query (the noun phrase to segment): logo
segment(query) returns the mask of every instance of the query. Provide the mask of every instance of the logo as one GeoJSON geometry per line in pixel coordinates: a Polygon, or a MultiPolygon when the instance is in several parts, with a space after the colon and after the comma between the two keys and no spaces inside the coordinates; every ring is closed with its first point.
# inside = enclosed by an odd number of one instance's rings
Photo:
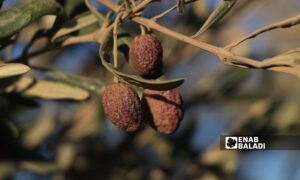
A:
{"type": "Polygon", "coordinates": [[[228,149],[237,149],[237,137],[226,137],[225,140],[225,148],[228,149]]]}
{"type": "Polygon", "coordinates": [[[265,149],[266,143],[261,141],[260,140],[258,136],[221,136],[221,147],[222,149],[235,150],[257,150],[265,149]]]}

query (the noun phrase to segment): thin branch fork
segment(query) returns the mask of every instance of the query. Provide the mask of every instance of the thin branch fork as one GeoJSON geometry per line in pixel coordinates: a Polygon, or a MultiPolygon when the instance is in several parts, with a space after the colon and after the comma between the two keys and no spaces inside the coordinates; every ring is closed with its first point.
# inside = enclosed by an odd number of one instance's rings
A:
{"type": "MultiPolygon", "coordinates": [[[[132,16],[131,19],[141,25],[143,25],[172,37],[183,42],[187,43],[204,50],[209,52],[219,57],[221,61],[225,64],[243,68],[253,68],[260,69],[265,68],[265,62],[263,61],[258,61],[245,57],[237,55],[234,54],[226,49],[214,46],[189,37],[169,29],[165,27],[160,25],[153,20],[138,16],[132,16]]],[[[106,6],[115,12],[118,12],[120,6],[116,4],[109,0],[98,0],[98,2],[106,6]]],[[[266,68],[266,69],[278,72],[289,73],[287,74],[292,74],[289,67],[269,67],[271,68],[266,68]]]]}
{"type": "Polygon", "coordinates": [[[282,28],[288,28],[292,26],[300,24],[300,14],[299,14],[295,16],[281,21],[279,22],[274,23],[263,27],[237,41],[231,44],[226,46],[226,49],[231,49],[239,45],[249,39],[251,39],[265,32],[267,32],[275,29],[282,28]]]}
{"type": "MultiPolygon", "coordinates": [[[[156,21],[166,15],[170,13],[178,8],[178,4],[173,5],[171,8],[170,8],[166,10],[160,14],[157,15],[151,18],[151,20],[156,21]]],[[[187,1],[186,0],[185,5],[196,2],[197,1],[199,0],[189,0],[191,1],[187,1]]]]}

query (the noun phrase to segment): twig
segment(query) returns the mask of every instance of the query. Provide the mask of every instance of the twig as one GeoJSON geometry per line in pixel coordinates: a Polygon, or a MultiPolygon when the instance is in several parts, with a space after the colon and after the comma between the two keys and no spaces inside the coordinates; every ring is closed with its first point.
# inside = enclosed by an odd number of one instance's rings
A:
{"type": "Polygon", "coordinates": [[[118,35],[117,28],[120,21],[121,16],[122,18],[122,13],[119,13],[115,20],[114,24],[113,35],[113,51],[114,63],[114,67],[117,68],[118,68],[118,41],[117,39],[118,35]]]}
{"type": "MultiPolygon", "coordinates": [[[[161,14],[155,16],[151,18],[152,20],[156,21],[166,15],[177,9],[177,4],[175,4],[175,5],[161,13],[161,14]]],[[[198,1],[199,0],[191,0],[186,2],[185,1],[185,5],[198,1]]]]}
{"type": "MultiPolygon", "coordinates": [[[[264,68],[264,62],[257,61],[249,58],[237,55],[234,54],[226,49],[214,46],[197,40],[169,29],[165,27],[160,25],[154,21],[146,18],[142,17],[133,16],[132,19],[134,21],[141,25],[143,25],[172,37],[179,40],[199,48],[209,52],[219,57],[221,61],[225,64],[238,67],[245,68],[264,68]]],[[[117,12],[120,6],[114,3],[109,0],[99,0],[97,1],[111,9],[112,11],[117,12]]],[[[268,70],[285,73],[292,74],[289,67],[269,67],[268,70]]]]}
{"type": "Polygon", "coordinates": [[[146,31],[145,26],[141,25],[140,24],[141,35],[145,35],[146,33],[146,31]]]}
{"type": "Polygon", "coordinates": [[[177,4],[173,6],[167,10],[158,15],[155,16],[151,18],[153,21],[156,21],[164,16],[168,14],[176,9],[177,9],[177,4]]]}
{"type": "Polygon", "coordinates": [[[130,1],[134,8],[135,6],[136,8],[136,4],[134,0],[130,0],[130,1]]]}
{"type": "MultiPolygon", "coordinates": [[[[134,17],[131,19],[142,25],[147,26],[158,31],[168,35],[174,38],[192,45],[219,56],[227,57],[229,59],[241,59],[242,62],[251,64],[251,65],[255,66],[259,66],[259,62],[256,61],[251,59],[235,55],[230,52],[218,47],[199,41],[169,29],[160,25],[154,21],[141,17],[134,17]]],[[[112,10],[116,12],[118,10],[119,6],[108,0],[98,0],[99,2],[108,7],[112,10]]]]}
{"type": "Polygon", "coordinates": [[[292,26],[297,25],[300,23],[300,14],[299,14],[295,16],[284,20],[279,22],[274,23],[261,28],[252,33],[245,37],[231,44],[226,46],[225,48],[227,49],[231,49],[237,46],[247,40],[250,39],[254,38],[260,34],[276,29],[281,28],[287,28],[292,26]]]}
{"type": "Polygon", "coordinates": [[[135,7],[133,8],[132,13],[135,14],[135,13],[140,11],[144,9],[147,5],[153,2],[155,0],[145,0],[143,1],[135,7]]]}
{"type": "Polygon", "coordinates": [[[127,0],[124,1],[124,2],[126,10],[127,11],[131,10],[130,9],[129,1],[127,0]]]}
{"type": "Polygon", "coordinates": [[[103,20],[104,18],[105,17],[101,15],[103,14],[101,14],[96,10],[98,9],[96,9],[91,5],[90,0],[84,0],[85,4],[92,13],[96,16],[98,20],[103,20]]]}
{"type": "MultiPolygon", "coordinates": [[[[116,18],[114,23],[113,34],[113,52],[114,64],[114,68],[118,69],[118,33],[117,29],[120,22],[121,18],[123,14],[124,13],[119,13],[116,18]]],[[[118,78],[115,76],[113,80],[117,83],[118,82],[118,78]]]]}

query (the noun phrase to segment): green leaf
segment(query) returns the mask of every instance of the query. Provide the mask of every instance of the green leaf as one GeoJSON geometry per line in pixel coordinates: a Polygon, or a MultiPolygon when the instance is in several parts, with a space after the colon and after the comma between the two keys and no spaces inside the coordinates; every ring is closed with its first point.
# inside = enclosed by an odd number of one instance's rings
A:
{"type": "Polygon", "coordinates": [[[83,5],[83,0],[66,0],[64,7],[66,15],[70,18],[72,16],[76,13],[76,9],[77,11],[79,7],[80,8],[81,5],[83,5]]]}
{"type": "Polygon", "coordinates": [[[10,63],[8,64],[0,64],[0,79],[7,78],[15,76],[21,75],[28,72],[30,69],[29,67],[23,64],[15,63],[10,63]]]}
{"type": "Polygon", "coordinates": [[[77,35],[80,36],[89,34],[94,32],[98,30],[99,28],[100,27],[98,22],[96,22],[92,24],[82,28],[78,31],[77,35]]]}
{"type": "Polygon", "coordinates": [[[48,71],[47,74],[48,75],[52,78],[58,81],[63,82],[70,85],[84,89],[95,93],[99,95],[102,95],[103,89],[104,91],[105,84],[99,80],[74,74],[61,72],[57,71],[48,71]]]}
{"type": "Polygon", "coordinates": [[[15,34],[31,23],[37,20],[43,16],[46,15],[57,15],[62,13],[62,9],[60,5],[54,0],[32,0],[24,4],[20,5],[4,11],[0,12],[0,39],[11,36],[15,34]]]}
{"type": "Polygon", "coordinates": [[[107,39],[106,40],[101,46],[99,52],[101,60],[102,63],[105,68],[112,73],[117,77],[133,85],[147,89],[162,90],[166,90],[173,89],[179,86],[183,83],[185,79],[184,78],[180,78],[171,80],[158,80],[160,79],[155,80],[151,80],[145,79],[139,76],[134,75],[130,75],[119,71],[116,69],[109,63],[107,62],[111,61],[112,57],[111,50],[112,52],[112,40],[111,35],[108,35],[107,39]]]}
{"type": "Polygon", "coordinates": [[[200,29],[193,37],[196,37],[203,33],[218,22],[230,11],[232,7],[236,4],[237,0],[222,0],[222,2],[219,2],[219,3],[216,8],[210,15],[203,25],[200,29]]]}
{"type": "Polygon", "coordinates": [[[88,92],[82,89],[62,83],[58,82],[43,80],[34,79],[30,77],[23,77],[13,84],[9,86],[5,89],[5,93],[19,93],[24,96],[35,97],[58,100],[63,99],[80,100],[84,100],[88,98],[89,96],[88,92]]]}
{"type": "Polygon", "coordinates": [[[89,13],[85,13],[77,17],[75,17],[74,21],[74,25],[72,26],[67,25],[67,26],[62,28],[58,31],[55,34],[52,39],[52,41],[56,41],[55,40],[69,34],[80,30],[81,29],[91,25],[97,23],[97,19],[93,14],[89,13]]]}
{"type": "Polygon", "coordinates": [[[120,47],[122,45],[126,45],[130,47],[131,45],[132,40],[132,36],[123,29],[122,28],[118,28],[118,46],[120,47]]]}

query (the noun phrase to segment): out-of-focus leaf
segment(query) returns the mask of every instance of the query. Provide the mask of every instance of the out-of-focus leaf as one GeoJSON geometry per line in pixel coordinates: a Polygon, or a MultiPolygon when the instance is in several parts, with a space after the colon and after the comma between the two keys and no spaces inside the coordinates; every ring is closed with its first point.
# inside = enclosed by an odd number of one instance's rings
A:
{"type": "Polygon", "coordinates": [[[6,177],[10,177],[8,176],[14,173],[14,169],[13,165],[7,165],[9,164],[5,161],[1,161],[0,164],[0,178],[3,179],[6,177]]]}
{"type": "Polygon", "coordinates": [[[80,36],[92,33],[99,29],[99,24],[100,23],[96,22],[83,28],[78,31],[78,36],[80,36]]]}
{"type": "Polygon", "coordinates": [[[16,76],[21,75],[28,72],[30,69],[29,67],[23,64],[15,63],[11,63],[7,64],[0,64],[0,79],[16,76]]]}
{"type": "Polygon", "coordinates": [[[103,83],[99,80],[94,79],[92,78],[86,77],[79,75],[68,73],[61,72],[57,71],[48,71],[47,74],[51,77],[58,81],[64,82],[64,83],[81,88],[98,94],[99,95],[101,95],[104,89],[104,83],[103,83]]]}
{"type": "Polygon", "coordinates": [[[76,153],[76,148],[73,147],[73,145],[65,143],[65,144],[60,145],[57,152],[56,160],[53,162],[46,162],[28,161],[24,161],[20,162],[19,166],[23,169],[29,170],[29,171],[38,173],[39,174],[43,174],[41,175],[57,172],[63,172],[70,168],[71,165],[74,160],[76,153]]]}
{"type": "Polygon", "coordinates": [[[54,0],[32,0],[28,2],[28,3],[13,7],[13,8],[0,12],[0,37],[1,39],[13,35],[18,32],[31,23],[35,21],[45,15],[51,15],[49,14],[57,15],[61,13],[62,13],[62,9],[60,5],[54,0]]]}
{"type": "Polygon", "coordinates": [[[232,7],[236,4],[237,0],[222,0],[217,6],[216,8],[211,14],[200,29],[193,37],[197,37],[198,36],[214,25],[218,22],[230,11],[232,7]]]}
{"type": "Polygon", "coordinates": [[[2,7],[4,0],[0,0],[0,9],[2,7]]]}
{"type": "Polygon", "coordinates": [[[58,170],[57,165],[55,163],[47,162],[40,162],[28,161],[24,161],[22,162],[18,165],[24,169],[29,170],[32,172],[38,173],[41,174],[45,174],[56,171],[58,170]]]}
{"type": "MultiPolygon", "coordinates": [[[[97,111],[101,109],[101,107],[98,107],[97,104],[102,104],[101,101],[101,97],[99,100],[98,97],[95,100],[90,103],[82,105],[76,108],[74,115],[74,120],[73,118],[72,124],[64,136],[64,139],[66,139],[69,141],[75,141],[79,140],[88,136],[95,135],[99,134],[100,124],[98,121],[97,112],[97,111]]],[[[104,118],[100,120],[104,120],[106,118],[104,118]]]]}
{"type": "Polygon", "coordinates": [[[180,78],[171,80],[161,80],[159,79],[155,80],[151,80],[145,79],[139,76],[134,75],[130,75],[119,71],[112,66],[109,62],[111,61],[112,57],[111,51],[112,51],[112,39],[110,35],[109,34],[105,41],[101,46],[99,52],[101,60],[102,63],[105,68],[112,73],[117,77],[129,83],[137,86],[140,87],[148,89],[160,90],[164,90],[173,89],[179,86],[183,83],[185,79],[184,78],[180,78]]]}
{"type": "Polygon", "coordinates": [[[183,13],[185,8],[185,4],[184,0],[177,0],[177,8],[179,13],[183,13]]]}
{"type": "Polygon", "coordinates": [[[199,1],[195,1],[192,5],[193,14],[195,14],[195,16],[199,19],[203,19],[205,16],[206,18],[209,13],[209,1],[203,0],[199,1]]]}
{"type": "Polygon", "coordinates": [[[30,148],[30,149],[35,148],[47,138],[52,133],[56,126],[55,117],[55,108],[51,107],[45,107],[47,108],[43,109],[43,113],[41,113],[41,117],[36,121],[36,123],[31,126],[30,130],[29,130],[24,134],[23,143],[25,147],[30,148]]]}
{"type": "Polygon", "coordinates": [[[47,99],[54,99],[58,100],[61,99],[82,100],[87,99],[89,96],[88,92],[82,89],[62,83],[58,82],[44,80],[40,80],[34,79],[30,77],[24,77],[20,79],[20,80],[6,88],[5,91],[7,93],[19,93],[24,96],[35,97],[37,97],[47,99]]]}
{"type": "Polygon", "coordinates": [[[79,6],[83,4],[83,0],[67,0],[65,3],[64,7],[66,15],[69,17],[72,17],[70,16],[74,15],[75,11],[77,10],[79,6]]]}
{"type": "MultiPolygon", "coordinates": [[[[92,13],[88,12],[82,14],[78,16],[74,19],[74,25],[72,26],[67,25],[59,30],[55,34],[52,38],[52,41],[55,41],[71,33],[78,31],[79,33],[77,34],[82,35],[83,35],[95,32],[96,28],[100,26],[103,22],[105,18],[100,12],[94,12],[92,13]]],[[[119,46],[123,45],[130,46],[131,44],[132,38],[124,29],[120,28],[119,27],[118,36],[118,44],[119,46]]]]}
{"type": "Polygon", "coordinates": [[[93,14],[89,13],[85,13],[75,18],[73,26],[67,26],[62,28],[57,32],[55,34],[52,39],[52,41],[59,38],[71,33],[79,30],[93,24],[97,22],[97,19],[93,14]]]}
{"type": "Polygon", "coordinates": [[[289,128],[289,127],[296,126],[298,123],[299,125],[299,105],[300,105],[297,99],[298,98],[294,98],[283,102],[282,103],[274,113],[272,118],[273,120],[271,126],[272,126],[279,130],[283,131],[289,128]]]}

